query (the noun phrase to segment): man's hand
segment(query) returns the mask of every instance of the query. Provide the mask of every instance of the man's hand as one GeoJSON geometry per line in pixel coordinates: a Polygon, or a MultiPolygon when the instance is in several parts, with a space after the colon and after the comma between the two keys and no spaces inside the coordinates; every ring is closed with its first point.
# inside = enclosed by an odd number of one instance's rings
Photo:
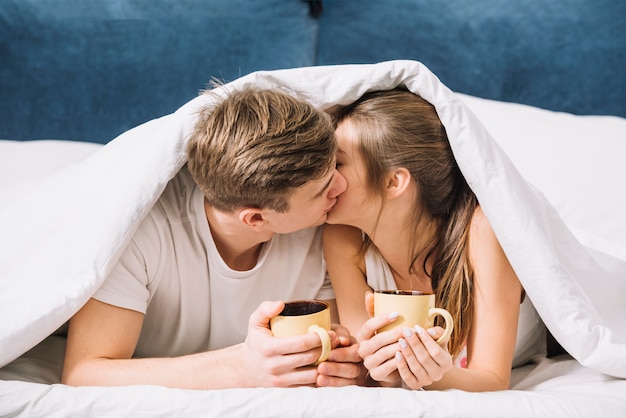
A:
{"type": "Polygon", "coordinates": [[[253,386],[262,387],[285,387],[307,385],[315,385],[318,378],[318,368],[311,365],[316,362],[321,353],[321,342],[319,336],[313,333],[291,337],[275,337],[270,330],[269,322],[271,318],[279,314],[285,306],[281,300],[276,302],[263,302],[250,317],[247,338],[243,345],[241,363],[246,369],[241,371],[252,375],[253,386]]]}
{"type": "Polygon", "coordinates": [[[332,386],[337,387],[351,385],[365,385],[367,371],[363,365],[362,360],[358,353],[359,346],[354,338],[350,336],[348,329],[338,324],[333,324],[331,335],[332,350],[328,359],[317,367],[319,374],[317,381],[317,386],[332,386]]]}

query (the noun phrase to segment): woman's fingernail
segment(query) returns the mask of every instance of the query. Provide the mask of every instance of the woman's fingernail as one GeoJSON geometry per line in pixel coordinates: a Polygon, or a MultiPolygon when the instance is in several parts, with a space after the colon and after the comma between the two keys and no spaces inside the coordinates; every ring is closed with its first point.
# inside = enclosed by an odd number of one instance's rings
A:
{"type": "Polygon", "coordinates": [[[417,334],[421,334],[425,331],[424,330],[421,326],[417,325],[415,325],[414,329],[417,334]]]}
{"type": "Polygon", "coordinates": [[[388,316],[389,319],[394,320],[398,318],[399,314],[398,312],[391,312],[388,316]]]}
{"type": "Polygon", "coordinates": [[[431,336],[435,336],[436,334],[436,330],[432,329],[429,329],[428,332],[431,336]]]}
{"type": "Polygon", "coordinates": [[[402,338],[400,338],[399,341],[400,346],[404,349],[406,349],[408,346],[408,344],[406,340],[402,338]]]}
{"type": "Polygon", "coordinates": [[[398,350],[395,355],[395,359],[397,362],[401,362],[402,360],[402,355],[398,350]]]}
{"type": "Polygon", "coordinates": [[[413,334],[412,330],[409,328],[405,327],[404,329],[403,327],[403,334],[406,338],[410,338],[413,334]]]}

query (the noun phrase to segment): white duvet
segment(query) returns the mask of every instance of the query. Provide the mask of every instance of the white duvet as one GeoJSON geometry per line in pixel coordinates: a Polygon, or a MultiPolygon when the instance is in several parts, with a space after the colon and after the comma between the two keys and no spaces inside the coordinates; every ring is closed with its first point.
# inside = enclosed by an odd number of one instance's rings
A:
{"type": "MultiPolygon", "coordinates": [[[[461,170],[475,192],[517,274],[545,324],[564,348],[581,364],[600,373],[626,379],[626,220],[625,173],[621,160],[626,154],[626,122],[623,118],[604,117],[586,118],[549,112],[518,105],[498,104],[450,92],[424,65],[413,61],[393,61],[376,64],[315,67],[254,73],[219,88],[225,91],[249,85],[279,89],[308,100],[324,109],[354,101],[366,91],[391,88],[402,85],[434,104],[445,126],[461,170]],[[546,133],[550,120],[561,123],[546,133]],[[588,141],[580,140],[588,133],[588,141]]],[[[121,135],[83,161],[48,175],[0,188],[0,366],[6,365],[43,340],[77,311],[104,280],[137,225],[184,162],[184,144],[194,124],[196,111],[210,98],[200,95],[172,114],[151,121],[121,135]]]]}

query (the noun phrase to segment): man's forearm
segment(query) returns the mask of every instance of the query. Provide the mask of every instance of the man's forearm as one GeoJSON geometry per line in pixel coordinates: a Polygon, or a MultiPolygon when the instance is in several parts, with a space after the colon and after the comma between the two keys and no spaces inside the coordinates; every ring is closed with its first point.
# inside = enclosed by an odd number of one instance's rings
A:
{"type": "Polygon", "coordinates": [[[63,383],[75,386],[115,386],[138,385],[153,385],[189,389],[212,389],[238,387],[252,387],[257,386],[250,371],[246,369],[245,357],[241,344],[218,350],[179,357],[167,358],[115,359],[95,359],[76,366],[72,372],[63,376],[63,383]]]}

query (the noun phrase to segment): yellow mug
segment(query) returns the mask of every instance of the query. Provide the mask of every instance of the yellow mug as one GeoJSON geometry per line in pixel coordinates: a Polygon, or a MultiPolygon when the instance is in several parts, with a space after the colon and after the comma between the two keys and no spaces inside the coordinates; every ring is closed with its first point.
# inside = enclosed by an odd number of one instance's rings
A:
{"type": "Polygon", "coordinates": [[[398,318],[392,323],[380,328],[377,332],[380,332],[399,327],[406,327],[413,328],[416,324],[426,329],[434,326],[434,319],[436,315],[442,315],[445,321],[445,328],[444,333],[437,341],[438,344],[444,341],[451,335],[453,328],[453,320],[451,314],[443,308],[434,308],[435,300],[435,294],[411,290],[379,290],[374,292],[374,315],[376,316],[389,314],[393,312],[398,312],[398,318]]]}
{"type": "Polygon", "coordinates": [[[273,334],[278,337],[285,337],[301,335],[309,333],[315,333],[319,335],[322,343],[322,352],[319,358],[313,365],[317,365],[327,359],[331,350],[331,344],[328,332],[331,327],[331,322],[330,309],[328,303],[317,300],[299,300],[285,303],[283,311],[278,315],[270,319],[270,327],[273,334]]]}

